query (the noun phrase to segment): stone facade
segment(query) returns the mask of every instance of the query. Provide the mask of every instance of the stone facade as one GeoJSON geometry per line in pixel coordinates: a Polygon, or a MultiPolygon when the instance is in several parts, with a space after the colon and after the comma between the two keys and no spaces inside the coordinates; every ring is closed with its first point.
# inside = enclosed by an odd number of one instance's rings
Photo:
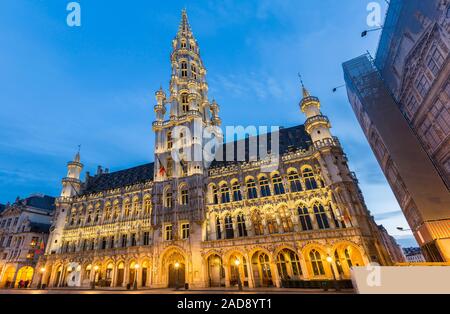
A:
{"type": "Polygon", "coordinates": [[[188,152],[205,146],[195,135],[196,122],[220,139],[222,135],[216,129],[221,124],[217,102],[208,100],[204,65],[184,11],[179,30],[173,42],[173,51],[171,55],[172,72],[169,98],[161,89],[156,93],[155,120],[153,124],[155,135],[155,162],[114,173],[100,171],[94,176],[87,176],[85,183],[80,181],[81,164],[79,154],[68,165],[68,176],[63,181],[62,196],[56,200],[57,208],[53,229],[46,252],[39,265],[46,270],[34,283],[41,282],[50,287],[64,286],[153,287],[171,287],[187,283],[192,287],[232,286],[240,283],[248,287],[280,286],[283,280],[350,279],[350,267],[375,262],[385,265],[392,264],[377,227],[365,204],[355,176],[349,169],[346,156],[337,138],[331,136],[329,119],[321,113],[319,99],[310,95],[304,86],[300,108],[307,118],[305,124],[271,133],[271,137],[279,136],[279,155],[275,158],[272,152],[264,158],[251,159],[244,139],[245,160],[217,158],[221,154],[226,155],[227,145],[220,146],[215,159],[211,164],[189,159],[188,152]],[[182,151],[180,160],[174,159],[174,148],[182,151]]]}

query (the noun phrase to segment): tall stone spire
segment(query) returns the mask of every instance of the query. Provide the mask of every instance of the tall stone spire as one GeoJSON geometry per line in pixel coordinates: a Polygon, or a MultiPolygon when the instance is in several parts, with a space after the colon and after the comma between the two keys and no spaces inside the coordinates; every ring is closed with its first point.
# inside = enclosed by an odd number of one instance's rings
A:
{"type": "Polygon", "coordinates": [[[193,162],[181,163],[175,161],[171,153],[177,141],[176,136],[184,136],[182,151],[193,151],[196,146],[202,145],[198,135],[194,136],[198,127],[220,126],[221,121],[218,115],[219,105],[215,102],[210,102],[208,98],[208,85],[206,81],[206,70],[200,55],[200,50],[189,23],[187,12],[183,10],[181,14],[181,19],[176,36],[172,42],[172,51],[170,57],[172,71],[168,96],[164,92],[162,88],[156,92],[156,99],[157,103],[154,108],[156,116],[153,126],[155,133],[155,181],[163,181],[168,178],[203,173],[203,167],[198,163],[193,162]],[[178,127],[184,127],[190,130],[191,136],[186,136],[185,132],[180,133],[178,127]],[[169,109],[166,116],[166,105],[169,109]]]}

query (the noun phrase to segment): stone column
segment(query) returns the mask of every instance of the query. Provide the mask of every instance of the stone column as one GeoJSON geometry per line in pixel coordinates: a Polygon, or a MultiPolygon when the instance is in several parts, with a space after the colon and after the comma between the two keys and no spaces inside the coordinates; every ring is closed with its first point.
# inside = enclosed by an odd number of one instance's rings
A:
{"type": "Polygon", "coordinates": [[[229,288],[230,286],[230,267],[229,263],[224,263],[223,265],[225,272],[225,287],[229,288]]]}
{"type": "Polygon", "coordinates": [[[255,287],[254,282],[253,273],[252,264],[250,259],[247,254],[247,256],[245,256],[245,258],[247,262],[248,281],[249,288],[253,288],[255,287]]]}
{"type": "Polygon", "coordinates": [[[299,251],[301,250],[297,251],[298,257],[299,255],[299,260],[304,280],[309,280],[310,278],[309,270],[308,269],[306,259],[303,255],[301,251],[299,251]]]}

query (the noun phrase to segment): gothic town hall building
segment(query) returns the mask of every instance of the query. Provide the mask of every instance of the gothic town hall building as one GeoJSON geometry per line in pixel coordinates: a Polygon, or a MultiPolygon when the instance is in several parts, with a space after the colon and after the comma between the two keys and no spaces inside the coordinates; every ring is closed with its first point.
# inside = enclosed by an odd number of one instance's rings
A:
{"type": "MultiPolygon", "coordinates": [[[[206,72],[185,11],[178,32],[172,43],[170,97],[161,89],[156,92],[155,119],[153,126],[155,137],[155,162],[112,173],[100,169],[94,177],[87,174],[84,182],[79,181],[83,166],[78,153],[68,165],[67,177],[62,180],[62,194],[56,201],[56,211],[45,254],[38,262],[34,285],[44,284],[48,287],[89,287],[93,285],[107,287],[161,288],[187,284],[192,288],[242,285],[250,287],[281,286],[283,280],[307,280],[350,279],[350,268],[374,262],[384,265],[393,263],[380,239],[378,229],[365,204],[355,176],[349,169],[346,157],[338,139],[332,136],[330,121],[320,112],[320,101],[304,88],[300,108],[306,119],[306,124],[279,130],[279,166],[273,171],[265,171],[265,159],[237,161],[214,161],[206,167],[202,162],[177,162],[171,158],[173,129],[177,126],[193,127],[193,120],[200,120],[204,127],[221,125],[218,103],[207,98],[208,87],[205,77],[206,72]]],[[[200,145],[196,137],[184,138],[184,146],[200,145]]]]}

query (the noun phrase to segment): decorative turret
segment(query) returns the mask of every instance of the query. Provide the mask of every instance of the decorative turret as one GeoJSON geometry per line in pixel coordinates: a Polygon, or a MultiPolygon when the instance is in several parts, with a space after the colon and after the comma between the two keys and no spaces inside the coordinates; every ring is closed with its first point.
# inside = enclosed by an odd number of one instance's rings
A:
{"type": "Polygon", "coordinates": [[[303,97],[300,103],[300,109],[305,115],[307,119],[305,122],[305,129],[307,133],[311,136],[313,143],[327,139],[332,139],[332,135],[330,131],[331,125],[328,118],[321,113],[320,108],[320,100],[316,97],[311,95],[302,82],[302,91],[303,97]]]}
{"type": "Polygon", "coordinates": [[[67,167],[68,168],[67,175],[62,181],[63,189],[62,187],[61,197],[70,197],[74,196],[78,194],[81,186],[80,175],[84,165],[80,161],[80,154],[79,150],[72,161],[68,162],[67,167]]]}

